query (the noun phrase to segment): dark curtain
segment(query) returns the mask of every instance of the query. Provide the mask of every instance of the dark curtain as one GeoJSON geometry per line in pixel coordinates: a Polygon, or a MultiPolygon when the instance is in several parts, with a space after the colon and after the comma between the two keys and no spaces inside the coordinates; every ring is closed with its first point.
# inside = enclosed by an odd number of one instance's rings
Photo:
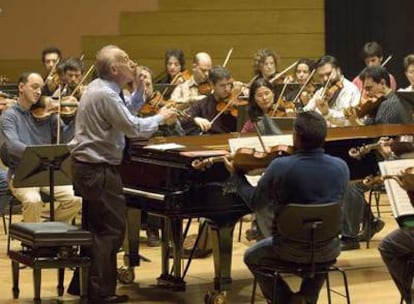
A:
{"type": "Polygon", "coordinates": [[[376,41],[383,46],[384,54],[384,60],[389,55],[393,55],[393,57],[386,67],[396,78],[399,87],[404,87],[409,84],[404,75],[403,66],[403,59],[407,54],[414,53],[414,0],[325,0],[325,7],[326,53],[334,56],[338,59],[342,69],[346,77],[351,80],[365,67],[361,55],[361,51],[364,44],[369,41],[376,41]]]}

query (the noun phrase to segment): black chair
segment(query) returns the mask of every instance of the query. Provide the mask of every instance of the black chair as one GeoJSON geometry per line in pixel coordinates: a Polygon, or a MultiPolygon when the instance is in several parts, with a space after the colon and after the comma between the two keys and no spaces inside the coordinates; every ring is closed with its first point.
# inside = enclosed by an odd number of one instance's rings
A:
{"type": "MultiPolygon", "coordinates": [[[[380,217],[380,200],[381,194],[385,194],[385,187],[383,183],[374,186],[370,189],[368,199],[368,206],[369,210],[371,210],[373,201],[375,201],[377,213],[377,216],[380,217]]],[[[371,228],[372,230],[371,224],[367,224],[367,228],[366,226],[368,236],[371,235],[371,228]]],[[[366,248],[368,249],[370,246],[370,238],[368,237],[366,241],[366,248]]],[[[371,223],[371,220],[367,222],[371,223]]]]}
{"type": "MultiPolygon", "coordinates": [[[[350,298],[346,274],[345,271],[335,265],[336,260],[320,263],[315,255],[315,249],[318,244],[328,242],[337,238],[341,228],[341,207],[340,203],[330,203],[326,204],[290,204],[283,208],[277,217],[278,231],[282,237],[292,241],[310,245],[310,256],[309,263],[304,264],[294,263],[287,263],[282,266],[276,265],[273,267],[263,267],[259,270],[263,275],[267,276],[274,281],[272,299],[272,304],[276,301],[274,296],[278,278],[282,274],[294,274],[303,277],[313,277],[317,274],[324,274],[326,281],[328,303],[331,303],[331,288],[329,278],[329,272],[336,271],[341,273],[344,282],[345,294],[341,294],[333,290],[332,291],[345,297],[348,304],[350,303],[350,298]]],[[[257,282],[254,280],[251,303],[254,303],[257,282]]]]}

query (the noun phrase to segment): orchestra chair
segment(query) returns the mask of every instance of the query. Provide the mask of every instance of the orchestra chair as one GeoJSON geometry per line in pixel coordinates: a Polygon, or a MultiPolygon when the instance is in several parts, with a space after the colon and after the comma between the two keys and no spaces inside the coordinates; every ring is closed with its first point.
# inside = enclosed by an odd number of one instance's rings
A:
{"type": "Polygon", "coordinates": [[[41,287],[41,269],[58,269],[57,286],[58,296],[63,296],[64,290],[64,271],[66,267],[71,268],[79,267],[80,271],[80,303],[87,303],[88,277],[90,262],[90,257],[82,255],[81,247],[88,247],[92,245],[92,235],[89,231],[83,230],[76,226],[61,222],[49,222],[30,223],[20,222],[12,223],[12,211],[13,207],[11,202],[9,216],[9,229],[7,249],[8,255],[12,262],[13,299],[17,299],[19,295],[19,278],[20,264],[33,268],[34,303],[41,303],[40,293],[41,287]],[[20,242],[20,248],[11,248],[11,239],[20,242]]]}
{"type": "MultiPolygon", "coordinates": [[[[380,183],[380,184],[375,185],[369,190],[368,201],[368,207],[371,211],[373,201],[375,201],[377,213],[377,216],[380,217],[380,200],[381,194],[385,194],[385,188],[384,183],[380,183]]],[[[371,233],[371,226],[370,224],[366,226],[367,231],[367,235],[369,236],[371,233]]],[[[366,243],[367,250],[370,246],[370,238],[368,237],[366,243]]]]}
{"type": "MultiPolygon", "coordinates": [[[[284,265],[264,266],[259,269],[261,274],[269,277],[273,281],[272,304],[277,302],[274,296],[278,279],[281,274],[293,274],[302,277],[312,277],[316,274],[321,274],[325,275],[328,303],[332,303],[331,298],[331,291],[336,293],[346,298],[347,303],[350,304],[350,297],[347,277],[345,271],[335,265],[336,260],[330,261],[323,263],[316,263],[315,248],[318,243],[325,242],[338,238],[341,227],[341,204],[338,202],[325,204],[290,204],[282,209],[277,218],[278,232],[284,238],[291,241],[302,243],[309,246],[311,255],[309,263],[305,264],[293,263],[286,262],[284,265]],[[329,278],[329,272],[338,272],[342,275],[345,293],[343,294],[331,289],[329,278]]],[[[251,303],[255,303],[255,296],[257,283],[254,279],[251,303]]]]}
{"type": "MultiPolygon", "coordinates": [[[[407,259],[406,264],[404,277],[407,281],[411,282],[411,302],[413,301],[414,297],[413,281],[414,279],[414,257],[412,257],[407,259]]],[[[401,295],[400,302],[400,304],[406,303],[407,304],[412,304],[405,301],[401,295]]]]}
{"type": "Polygon", "coordinates": [[[7,235],[6,215],[6,207],[10,206],[10,201],[12,197],[10,194],[11,193],[6,193],[2,195],[0,195],[0,214],[2,218],[3,224],[3,229],[5,234],[7,235]]]}

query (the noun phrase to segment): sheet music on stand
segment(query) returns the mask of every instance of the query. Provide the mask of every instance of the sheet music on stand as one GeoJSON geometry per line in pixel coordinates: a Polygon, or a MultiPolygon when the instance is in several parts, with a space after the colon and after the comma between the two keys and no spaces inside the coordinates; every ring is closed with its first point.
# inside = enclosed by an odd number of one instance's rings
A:
{"type": "MultiPolygon", "coordinates": [[[[263,152],[263,149],[257,136],[251,137],[232,138],[228,139],[230,150],[233,154],[238,148],[253,148],[257,151],[263,152]]],[[[291,134],[287,135],[276,135],[262,136],[263,141],[266,147],[270,147],[278,145],[288,145],[293,146],[293,139],[291,134]]],[[[256,186],[261,176],[262,175],[245,175],[247,179],[252,186],[256,186]]]]}
{"type": "MultiPolygon", "coordinates": [[[[386,192],[389,200],[393,215],[400,227],[414,227],[414,208],[411,203],[408,195],[405,190],[401,188],[395,180],[391,179],[386,179],[384,182],[386,192]]],[[[393,175],[398,174],[404,169],[414,166],[414,159],[400,159],[402,160],[386,161],[380,162],[379,166],[382,176],[387,175],[393,175]]]]}

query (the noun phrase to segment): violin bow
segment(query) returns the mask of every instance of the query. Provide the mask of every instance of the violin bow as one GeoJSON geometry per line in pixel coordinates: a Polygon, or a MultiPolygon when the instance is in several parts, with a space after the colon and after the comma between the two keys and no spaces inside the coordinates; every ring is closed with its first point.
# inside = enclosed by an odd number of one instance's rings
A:
{"type": "Polygon", "coordinates": [[[229,101],[227,103],[225,107],[212,119],[210,123],[212,124],[228,109],[238,98],[242,92],[242,87],[243,89],[244,85],[242,85],[239,92],[229,101]]]}
{"type": "Polygon", "coordinates": [[[62,88],[61,84],[59,84],[58,99],[58,105],[57,120],[57,124],[56,141],[57,146],[60,142],[60,127],[61,109],[62,88]]]}
{"type": "Polygon", "coordinates": [[[265,151],[267,150],[263,140],[262,134],[261,134],[258,126],[256,121],[254,121],[253,124],[255,128],[256,132],[257,135],[261,146],[262,146],[263,152],[267,152],[265,151]]]}
{"type": "Polygon", "coordinates": [[[59,64],[60,60],[60,57],[59,57],[56,62],[52,68],[49,72],[46,78],[44,79],[46,80],[51,77],[53,73],[54,73],[56,69],[58,64],[59,64]]]}
{"type": "Polygon", "coordinates": [[[272,112],[271,116],[273,117],[280,105],[281,101],[283,97],[283,95],[287,87],[288,83],[285,83],[280,94],[276,103],[272,112]]]}
{"type": "Polygon", "coordinates": [[[225,59],[223,64],[222,67],[225,68],[228,62],[233,51],[233,47],[231,48],[230,48],[225,59]]]}
{"type": "Polygon", "coordinates": [[[392,59],[393,55],[389,55],[384,61],[381,65],[383,67],[392,59]]]}
{"type": "Polygon", "coordinates": [[[70,96],[74,96],[74,95],[80,88],[82,84],[86,79],[92,71],[94,68],[94,64],[91,65],[91,66],[85,74],[79,83],[72,92],[70,96]]]}
{"type": "Polygon", "coordinates": [[[279,73],[274,76],[274,77],[269,80],[270,83],[272,83],[283,75],[288,71],[297,65],[298,61],[295,62],[285,69],[279,73]]]}
{"type": "Polygon", "coordinates": [[[296,104],[300,97],[302,93],[311,80],[313,76],[314,75],[316,70],[314,69],[308,77],[303,85],[300,89],[298,93],[295,97],[293,101],[293,103],[295,106],[296,109],[296,104]]]}

